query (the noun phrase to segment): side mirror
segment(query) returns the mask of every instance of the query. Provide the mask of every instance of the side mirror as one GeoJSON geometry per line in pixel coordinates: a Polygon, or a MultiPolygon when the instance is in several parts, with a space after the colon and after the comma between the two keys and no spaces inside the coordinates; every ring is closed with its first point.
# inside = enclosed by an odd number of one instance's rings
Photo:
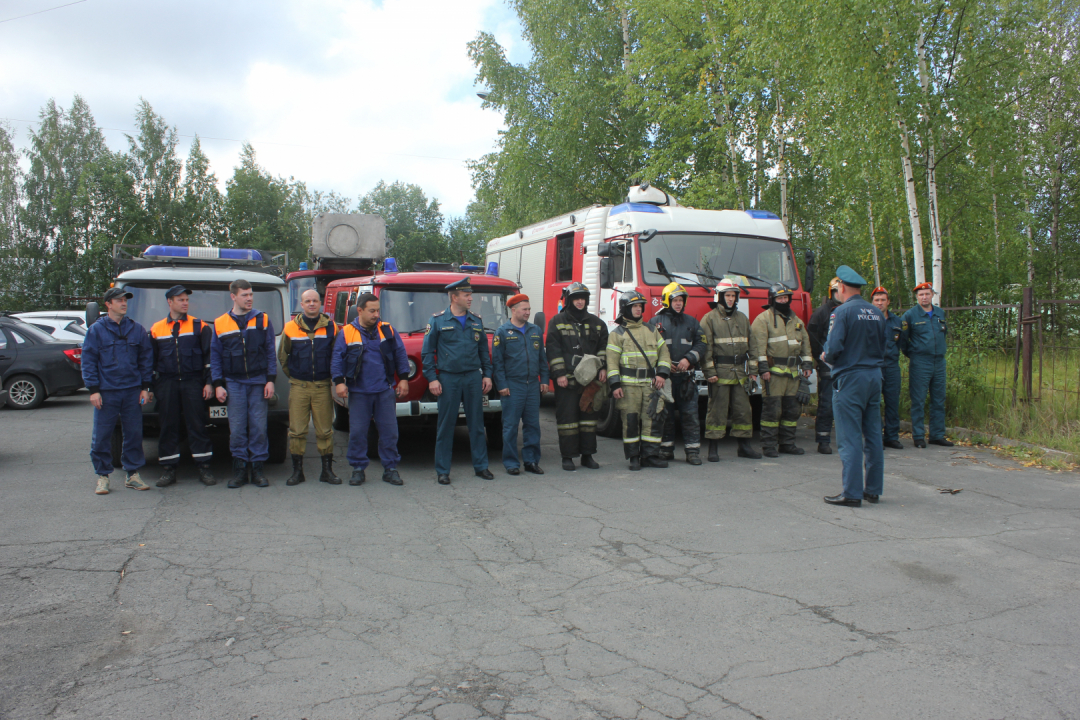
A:
{"type": "Polygon", "coordinates": [[[657,229],[647,229],[639,235],[639,242],[646,243],[653,239],[657,233],[657,229]]]}
{"type": "Polygon", "coordinates": [[[92,301],[87,304],[85,314],[86,327],[88,328],[95,323],[100,316],[100,311],[99,304],[92,301]]]}
{"type": "Polygon", "coordinates": [[[597,255],[602,258],[612,257],[612,244],[608,242],[602,242],[597,245],[597,255]]]}
{"type": "Polygon", "coordinates": [[[346,323],[351,323],[358,318],[358,309],[356,305],[351,305],[348,310],[346,323]]]}
{"type": "Polygon", "coordinates": [[[537,326],[541,331],[542,336],[546,334],[546,318],[545,313],[541,312],[536,312],[533,317],[533,324],[537,326]]]}
{"type": "Polygon", "coordinates": [[[614,287],[613,268],[613,261],[611,257],[602,257],[599,268],[600,286],[603,289],[611,289],[614,287]]]}
{"type": "Polygon", "coordinates": [[[813,250],[805,250],[804,257],[806,267],[806,271],[803,284],[804,290],[808,293],[812,293],[815,281],[815,254],[813,250]]]}

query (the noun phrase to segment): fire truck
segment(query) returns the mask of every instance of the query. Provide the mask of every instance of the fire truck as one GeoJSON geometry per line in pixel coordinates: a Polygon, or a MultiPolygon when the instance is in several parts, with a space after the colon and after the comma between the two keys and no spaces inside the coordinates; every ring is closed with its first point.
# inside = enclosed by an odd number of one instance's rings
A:
{"type": "Polygon", "coordinates": [[[325,298],[327,285],[335,280],[350,277],[371,276],[374,268],[385,256],[392,244],[386,237],[385,219],[377,215],[330,213],[322,213],[313,218],[310,268],[308,261],[300,262],[298,270],[288,274],[286,280],[289,290],[290,314],[295,315],[301,312],[300,297],[307,289],[316,289],[325,298]]]}
{"type": "MultiPolygon", "coordinates": [[[[591,289],[589,310],[613,328],[618,315],[618,298],[624,291],[637,290],[647,298],[646,321],[661,309],[662,288],[672,281],[684,285],[689,293],[686,311],[701,319],[709,310],[713,287],[724,277],[733,279],[743,288],[738,308],[752,321],[767,303],[768,287],[779,282],[793,289],[792,308],[804,322],[810,320],[814,270],[814,252],[805,250],[806,280],[802,282],[795,261],[795,252],[780,218],[767,210],[703,210],[679,205],[676,199],[664,191],[645,183],[630,186],[626,202],[616,205],[592,205],[523,228],[487,243],[487,261],[497,264],[499,276],[517,282],[539,312],[534,320],[546,332],[545,319],[559,312],[563,287],[578,280],[591,289]]],[[[610,437],[618,433],[618,416],[610,402],[597,430],[610,437]]],[[[699,396],[704,410],[708,393],[704,378],[698,373],[699,396]]]]}

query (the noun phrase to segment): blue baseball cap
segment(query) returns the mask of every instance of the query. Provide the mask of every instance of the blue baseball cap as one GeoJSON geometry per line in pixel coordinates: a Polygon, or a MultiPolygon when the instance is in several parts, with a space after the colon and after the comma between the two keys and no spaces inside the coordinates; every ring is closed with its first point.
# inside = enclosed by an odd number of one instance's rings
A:
{"type": "Polygon", "coordinates": [[[167,290],[165,294],[166,299],[170,299],[177,296],[182,294],[186,294],[191,295],[191,291],[185,287],[181,285],[175,285],[167,290]]]}

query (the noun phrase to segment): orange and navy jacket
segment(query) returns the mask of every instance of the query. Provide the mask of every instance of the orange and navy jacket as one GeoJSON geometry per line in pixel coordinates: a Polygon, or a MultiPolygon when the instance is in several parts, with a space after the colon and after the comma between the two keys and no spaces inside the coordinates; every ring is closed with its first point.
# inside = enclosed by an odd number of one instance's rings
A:
{"type": "Polygon", "coordinates": [[[150,334],[153,342],[154,370],[156,379],[178,378],[182,380],[199,379],[206,383],[210,383],[210,348],[212,333],[210,326],[197,318],[186,314],[175,320],[168,316],[153,325],[150,334]]]}
{"type": "Polygon", "coordinates": [[[211,344],[211,376],[215,386],[223,386],[226,379],[248,384],[260,384],[274,381],[278,369],[275,352],[275,332],[269,317],[261,311],[254,310],[243,316],[234,316],[230,311],[217,318],[214,324],[214,334],[211,344]]]}
{"type": "Polygon", "coordinates": [[[350,323],[344,326],[338,336],[332,357],[331,368],[334,384],[346,384],[352,392],[377,392],[393,387],[395,374],[402,380],[409,376],[409,362],[400,336],[389,323],[379,322],[377,326],[377,348],[370,348],[370,342],[365,345],[365,340],[359,325],[359,319],[355,319],[350,323]],[[365,359],[367,352],[378,350],[378,360],[365,359]],[[380,368],[382,373],[373,372],[373,368],[380,368]]]}
{"type": "Polygon", "coordinates": [[[320,314],[313,330],[309,332],[306,325],[300,322],[301,315],[297,315],[285,325],[281,344],[278,350],[278,362],[284,374],[292,380],[315,381],[329,380],[331,356],[336,338],[337,325],[326,314],[320,314]]]}

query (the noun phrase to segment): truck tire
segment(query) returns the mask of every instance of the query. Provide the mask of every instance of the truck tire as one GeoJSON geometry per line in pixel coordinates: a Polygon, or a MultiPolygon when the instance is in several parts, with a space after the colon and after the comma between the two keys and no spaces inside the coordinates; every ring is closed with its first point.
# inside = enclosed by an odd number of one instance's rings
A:
{"type": "Polygon", "coordinates": [[[5,387],[8,392],[7,405],[15,409],[26,410],[37,408],[45,401],[46,392],[43,383],[37,378],[31,375],[18,375],[8,380],[5,387]]]}
{"type": "Polygon", "coordinates": [[[621,438],[622,432],[621,416],[619,412],[616,408],[616,402],[609,396],[604,402],[599,414],[599,419],[597,425],[597,434],[603,437],[614,438],[621,438]]]}
{"type": "Polygon", "coordinates": [[[287,425],[275,422],[270,422],[267,429],[267,433],[269,445],[269,451],[268,462],[278,464],[284,463],[288,455],[289,429],[287,425]]]}

